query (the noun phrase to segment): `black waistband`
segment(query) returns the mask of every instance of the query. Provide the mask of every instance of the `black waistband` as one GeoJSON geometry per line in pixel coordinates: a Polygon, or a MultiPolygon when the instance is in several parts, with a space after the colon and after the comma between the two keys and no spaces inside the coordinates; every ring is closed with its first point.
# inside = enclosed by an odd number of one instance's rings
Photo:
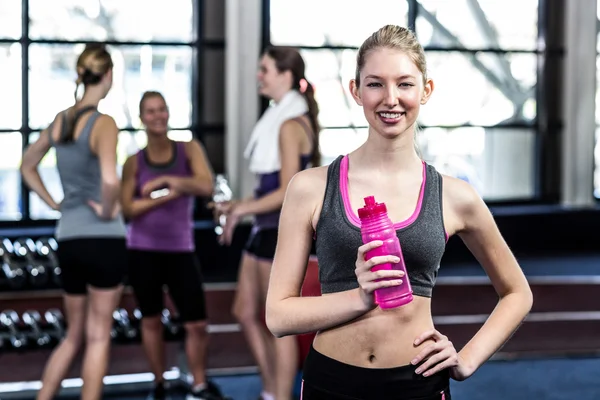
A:
{"type": "Polygon", "coordinates": [[[304,365],[303,377],[305,384],[325,391],[356,399],[399,400],[407,400],[441,398],[441,393],[446,392],[446,399],[448,399],[449,385],[449,370],[444,370],[432,376],[426,377],[415,373],[417,366],[413,365],[408,365],[391,368],[366,368],[346,364],[321,354],[311,346],[310,350],[304,365]]]}

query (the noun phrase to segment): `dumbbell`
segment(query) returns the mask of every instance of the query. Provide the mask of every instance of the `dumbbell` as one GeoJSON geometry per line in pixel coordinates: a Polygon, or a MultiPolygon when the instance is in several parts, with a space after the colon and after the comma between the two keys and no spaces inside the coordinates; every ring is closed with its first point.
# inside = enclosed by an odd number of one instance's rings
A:
{"type": "Polygon", "coordinates": [[[163,309],[161,316],[161,320],[164,326],[166,335],[168,340],[172,340],[181,338],[183,331],[181,325],[177,322],[175,317],[173,317],[168,309],[163,309]]]}
{"type": "Polygon", "coordinates": [[[127,310],[120,308],[113,311],[113,319],[115,323],[115,327],[117,334],[117,338],[119,339],[128,341],[133,339],[137,336],[138,332],[131,324],[127,310]]]}
{"type": "Polygon", "coordinates": [[[51,336],[47,333],[42,331],[41,327],[42,321],[41,316],[39,312],[35,310],[29,310],[24,312],[21,317],[24,324],[30,329],[29,333],[30,345],[34,344],[38,347],[46,347],[50,345],[52,341],[51,336]]]}
{"type": "Polygon", "coordinates": [[[138,333],[141,332],[141,323],[143,316],[140,309],[136,308],[132,311],[130,320],[132,327],[138,331],[138,333]]]}
{"type": "Polygon", "coordinates": [[[54,342],[57,343],[61,341],[65,334],[65,322],[64,317],[61,311],[53,308],[54,309],[48,309],[44,314],[44,318],[47,325],[49,329],[49,334],[54,342]]]}
{"type": "Polygon", "coordinates": [[[27,338],[19,331],[17,327],[20,321],[18,314],[13,310],[4,310],[0,315],[0,326],[8,333],[8,337],[10,344],[12,348],[18,350],[24,348],[27,344],[27,338]]]}
{"type": "Polygon", "coordinates": [[[0,243],[0,250],[1,268],[8,286],[14,289],[22,289],[26,284],[27,278],[26,273],[18,261],[14,258],[14,248],[11,241],[5,237],[0,243]]]}
{"type": "Polygon", "coordinates": [[[62,271],[58,262],[56,253],[58,249],[58,243],[54,238],[50,237],[38,239],[35,243],[36,253],[52,276],[53,283],[57,286],[62,286],[61,275],[62,271]]]}
{"type": "Polygon", "coordinates": [[[46,268],[36,257],[37,252],[34,241],[30,238],[20,238],[15,240],[13,244],[15,257],[18,257],[25,266],[25,268],[28,273],[31,284],[35,287],[42,287],[47,285],[49,280],[49,275],[46,268]]]}

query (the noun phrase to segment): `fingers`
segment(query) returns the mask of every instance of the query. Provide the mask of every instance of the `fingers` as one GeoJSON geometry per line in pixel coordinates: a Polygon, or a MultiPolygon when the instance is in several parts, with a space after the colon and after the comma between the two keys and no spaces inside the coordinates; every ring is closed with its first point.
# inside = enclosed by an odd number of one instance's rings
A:
{"type": "Polygon", "coordinates": [[[427,370],[430,367],[447,358],[448,354],[445,354],[446,346],[440,343],[436,343],[428,346],[416,357],[411,362],[411,364],[416,365],[423,361],[423,364],[419,366],[415,372],[420,373],[427,370]]]}
{"type": "Polygon", "coordinates": [[[401,285],[403,281],[400,279],[392,279],[388,280],[385,280],[377,282],[368,282],[360,285],[360,287],[364,292],[369,294],[373,292],[378,289],[383,288],[401,285]]]}
{"type": "Polygon", "coordinates": [[[379,270],[374,272],[369,271],[358,274],[357,279],[360,283],[370,283],[368,282],[379,283],[384,282],[391,279],[398,279],[404,277],[404,272],[399,270],[379,270]]]}
{"type": "Polygon", "coordinates": [[[434,374],[446,368],[453,367],[458,365],[458,357],[456,352],[453,346],[448,346],[450,347],[446,347],[438,353],[431,357],[415,370],[415,373],[420,374],[426,377],[434,374]]]}
{"type": "Polygon", "coordinates": [[[396,286],[402,284],[403,280],[401,279],[404,274],[402,271],[394,270],[381,270],[374,272],[367,272],[359,275],[357,279],[362,290],[368,293],[370,293],[380,288],[396,286]]]}
{"type": "Polygon", "coordinates": [[[418,374],[423,374],[423,376],[429,376],[447,368],[458,365],[458,355],[453,345],[444,334],[443,336],[438,330],[433,329],[426,332],[419,336],[414,342],[415,346],[420,344],[427,340],[435,340],[435,342],[425,347],[410,363],[416,365],[423,362],[415,371],[418,374]]]}
{"type": "Polygon", "coordinates": [[[356,257],[360,260],[364,260],[365,253],[366,253],[371,250],[381,246],[383,245],[383,241],[377,240],[376,241],[372,241],[363,245],[358,248],[358,257],[356,257]]]}
{"type": "Polygon", "coordinates": [[[444,340],[447,340],[447,337],[443,335],[438,331],[434,329],[427,331],[415,339],[414,344],[416,346],[417,346],[426,340],[431,339],[435,340],[436,342],[444,340]]]}
{"type": "Polygon", "coordinates": [[[361,263],[357,263],[357,269],[362,270],[371,270],[374,266],[384,264],[397,263],[401,260],[398,257],[390,255],[384,256],[377,256],[373,257],[368,260],[361,263]]]}

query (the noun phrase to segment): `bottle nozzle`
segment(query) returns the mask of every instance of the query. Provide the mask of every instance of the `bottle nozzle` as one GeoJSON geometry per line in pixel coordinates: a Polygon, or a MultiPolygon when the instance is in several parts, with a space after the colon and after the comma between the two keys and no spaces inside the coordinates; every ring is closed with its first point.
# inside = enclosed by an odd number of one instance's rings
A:
{"type": "Polygon", "coordinates": [[[367,196],[369,197],[365,197],[364,200],[366,206],[371,206],[375,205],[375,201],[374,196],[367,196]]]}

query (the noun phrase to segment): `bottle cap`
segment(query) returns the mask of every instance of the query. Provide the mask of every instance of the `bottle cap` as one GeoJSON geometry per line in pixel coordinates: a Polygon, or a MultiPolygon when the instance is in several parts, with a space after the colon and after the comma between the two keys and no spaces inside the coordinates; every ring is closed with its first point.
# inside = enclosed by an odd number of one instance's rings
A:
{"type": "Polygon", "coordinates": [[[365,204],[363,208],[358,209],[358,214],[360,219],[372,217],[373,216],[379,214],[387,213],[387,209],[385,203],[377,203],[374,198],[374,196],[369,196],[364,198],[365,204]]]}

